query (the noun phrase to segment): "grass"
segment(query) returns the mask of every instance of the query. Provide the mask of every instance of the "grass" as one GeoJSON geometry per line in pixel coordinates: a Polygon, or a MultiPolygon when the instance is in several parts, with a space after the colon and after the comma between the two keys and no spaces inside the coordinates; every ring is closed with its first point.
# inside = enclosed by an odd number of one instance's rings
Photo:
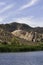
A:
{"type": "Polygon", "coordinates": [[[12,44],[11,45],[5,44],[0,44],[0,52],[21,52],[34,51],[39,51],[43,50],[43,42],[38,42],[40,43],[34,43],[30,45],[24,44],[26,45],[22,44],[21,45],[19,44],[14,44],[16,45],[12,44]]]}

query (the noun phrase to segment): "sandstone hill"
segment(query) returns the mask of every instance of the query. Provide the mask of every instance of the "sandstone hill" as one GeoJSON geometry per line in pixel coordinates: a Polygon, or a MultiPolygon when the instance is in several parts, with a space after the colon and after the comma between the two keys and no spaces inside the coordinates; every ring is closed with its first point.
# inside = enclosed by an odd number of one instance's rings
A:
{"type": "Polygon", "coordinates": [[[14,23],[4,24],[0,24],[0,42],[2,40],[6,41],[11,40],[11,38],[15,36],[19,38],[24,39],[28,41],[33,41],[34,42],[39,41],[43,41],[43,27],[37,27],[33,28],[26,24],[19,23],[13,22],[14,23]]]}
{"type": "Polygon", "coordinates": [[[27,32],[23,30],[16,30],[12,32],[13,35],[20,38],[24,39],[28,41],[38,42],[43,41],[43,34],[36,32],[31,31],[29,32],[30,31],[27,32]]]}

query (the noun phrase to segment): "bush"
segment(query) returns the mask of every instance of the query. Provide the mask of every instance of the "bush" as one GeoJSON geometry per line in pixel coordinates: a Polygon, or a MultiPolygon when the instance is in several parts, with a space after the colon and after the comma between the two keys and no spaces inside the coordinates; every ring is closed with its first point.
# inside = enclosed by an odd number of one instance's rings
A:
{"type": "Polygon", "coordinates": [[[13,39],[12,37],[11,43],[12,45],[19,46],[20,44],[18,39],[14,37],[13,39]]]}

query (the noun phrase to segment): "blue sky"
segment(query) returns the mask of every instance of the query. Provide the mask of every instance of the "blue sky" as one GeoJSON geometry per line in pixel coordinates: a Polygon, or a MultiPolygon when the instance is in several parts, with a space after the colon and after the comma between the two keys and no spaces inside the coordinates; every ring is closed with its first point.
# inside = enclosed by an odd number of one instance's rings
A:
{"type": "Polygon", "coordinates": [[[33,27],[34,27],[38,26],[43,27],[43,0],[0,0],[0,24],[14,22],[25,23],[33,27]]]}

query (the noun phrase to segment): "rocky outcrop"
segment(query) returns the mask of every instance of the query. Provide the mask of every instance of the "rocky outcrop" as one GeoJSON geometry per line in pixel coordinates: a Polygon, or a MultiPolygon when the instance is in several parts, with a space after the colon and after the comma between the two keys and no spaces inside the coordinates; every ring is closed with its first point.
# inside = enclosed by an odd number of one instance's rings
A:
{"type": "Polygon", "coordinates": [[[13,35],[9,32],[2,29],[0,29],[0,42],[10,42],[13,37],[13,35]]]}
{"type": "Polygon", "coordinates": [[[28,32],[21,30],[16,30],[12,32],[13,35],[20,38],[25,39],[29,41],[37,42],[42,41],[43,41],[43,34],[31,31],[32,32],[28,32]]]}
{"type": "Polygon", "coordinates": [[[12,37],[15,36],[26,40],[36,42],[43,41],[43,27],[37,27],[33,28],[26,24],[19,23],[13,22],[14,23],[6,24],[0,24],[0,42],[3,41],[11,41],[12,37]],[[12,34],[11,35],[11,33],[12,33],[12,34]]]}

